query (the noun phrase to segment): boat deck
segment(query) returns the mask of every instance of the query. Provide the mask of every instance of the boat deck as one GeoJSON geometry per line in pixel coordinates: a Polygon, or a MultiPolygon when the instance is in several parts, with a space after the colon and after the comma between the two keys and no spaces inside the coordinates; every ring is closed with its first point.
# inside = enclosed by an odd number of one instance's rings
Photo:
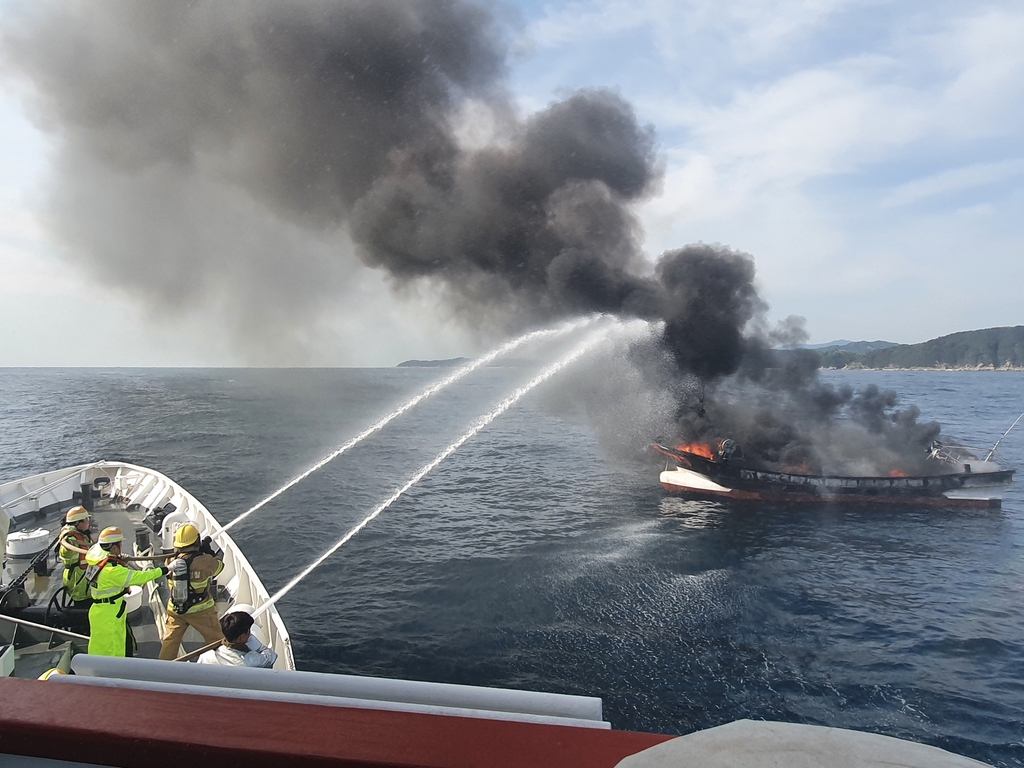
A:
{"type": "MultiPolygon", "coordinates": [[[[103,460],[40,474],[0,484],[0,514],[11,522],[3,580],[5,586],[25,574],[24,590],[0,591],[0,643],[8,643],[15,637],[14,616],[44,627],[37,631],[47,634],[47,625],[61,629],[63,638],[87,643],[88,611],[71,607],[64,611],[56,596],[61,594],[62,566],[52,552],[33,569],[33,554],[54,543],[66,512],[85,497],[92,506],[92,530],[94,535],[111,524],[120,527],[125,535],[125,552],[134,555],[170,553],[176,527],[189,522],[197,527],[201,536],[212,536],[225,566],[215,582],[214,595],[220,613],[231,607],[249,611],[258,618],[251,631],[278,654],[275,669],[295,669],[288,631],[260,580],[240,549],[205,506],[177,483],[157,471],[122,462],[103,460]]],[[[158,656],[168,595],[164,583],[151,582],[128,593],[129,619],[144,658],[158,656]]],[[[184,644],[186,652],[202,645],[201,636],[189,629],[184,644]]],[[[13,644],[21,651],[33,638],[29,626],[21,625],[22,638],[13,644]]]]}
{"type": "MultiPolygon", "coordinates": [[[[33,678],[56,665],[72,644],[76,652],[86,652],[87,641],[42,631],[9,620],[8,616],[0,614],[0,647],[12,645],[16,662],[12,677],[33,678]]],[[[63,616],[62,627],[78,635],[88,635],[88,619],[86,610],[62,611],[59,602],[64,568],[53,547],[45,559],[25,579],[23,586],[32,601],[32,607],[20,617],[38,624],[49,624],[57,616],[63,616]]],[[[141,594],[130,605],[129,621],[137,641],[139,657],[155,659],[159,656],[165,614],[163,609],[169,597],[165,579],[143,586],[141,594]]],[[[122,500],[102,498],[94,500],[91,529],[93,539],[104,527],[117,526],[124,532],[126,545],[134,554],[151,553],[155,533],[143,520],[148,511],[136,504],[128,505],[122,500]]],[[[24,521],[10,532],[45,530],[47,545],[59,534],[64,514],[74,503],[69,503],[29,521],[24,521]]],[[[33,557],[8,557],[2,575],[2,584],[7,586],[29,569],[33,557]]],[[[204,639],[190,627],[183,643],[184,653],[202,647],[204,639]]],[[[218,613],[222,614],[232,604],[225,589],[215,587],[218,613]]],[[[133,567],[146,568],[144,562],[133,567]]]]}

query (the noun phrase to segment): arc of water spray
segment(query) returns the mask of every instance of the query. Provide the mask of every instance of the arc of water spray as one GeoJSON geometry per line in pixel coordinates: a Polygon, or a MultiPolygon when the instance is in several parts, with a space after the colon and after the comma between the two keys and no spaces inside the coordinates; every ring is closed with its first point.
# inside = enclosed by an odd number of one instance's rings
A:
{"type": "MultiPolygon", "coordinates": [[[[592,334],[564,357],[544,370],[526,384],[519,388],[476,422],[470,429],[421,468],[406,482],[326,551],[253,612],[254,618],[266,611],[373,520],[464,444],[511,407],[530,391],[573,362],[608,337],[612,328],[604,328],[592,334]]],[[[630,327],[644,321],[635,321],[626,327],[630,327]]]]}
{"type": "Polygon", "coordinates": [[[346,442],[334,451],[326,456],[230,522],[214,530],[210,535],[215,536],[232,528],[270,502],[368,437],[372,435],[428,397],[447,387],[482,366],[526,343],[543,337],[562,335],[589,325],[604,316],[600,315],[592,315],[587,317],[567,322],[554,328],[535,331],[523,335],[506,343],[460,368],[448,376],[432,385],[346,442]]]}

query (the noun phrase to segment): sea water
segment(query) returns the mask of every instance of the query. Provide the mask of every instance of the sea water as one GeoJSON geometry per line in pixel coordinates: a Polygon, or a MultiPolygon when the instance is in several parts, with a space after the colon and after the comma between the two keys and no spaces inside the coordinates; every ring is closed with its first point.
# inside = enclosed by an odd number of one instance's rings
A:
{"type": "MultiPolygon", "coordinates": [[[[746,717],[857,728],[928,743],[1001,766],[1024,765],[1024,476],[1007,494],[1001,510],[929,510],[842,507],[730,506],[666,497],[657,482],[658,461],[625,461],[602,449],[585,419],[550,408],[541,386],[443,462],[287,595],[278,606],[291,632],[298,666],[304,669],[598,695],[614,728],[685,733],[746,717]]],[[[0,369],[0,481],[95,459],[121,459],[163,471],[192,492],[226,523],[444,374],[434,369],[0,369]]],[[[534,372],[512,367],[483,369],[425,402],[282,495],[231,531],[272,594],[534,372]]],[[[829,381],[892,388],[955,437],[985,452],[1024,408],[1024,374],[985,372],[864,372],[827,372],[829,381]]],[[[1005,465],[1024,469],[1024,432],[1019,424],[996,454],[1005,465]]]]}

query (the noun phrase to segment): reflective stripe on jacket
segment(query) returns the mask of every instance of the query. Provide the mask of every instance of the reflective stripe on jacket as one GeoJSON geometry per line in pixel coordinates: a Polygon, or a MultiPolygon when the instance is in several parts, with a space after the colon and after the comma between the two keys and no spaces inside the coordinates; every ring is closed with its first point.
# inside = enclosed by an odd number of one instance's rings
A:
{"type": "MultiPolygon", "coordinates": [[[[162,575],[163,571],[159,568],[140,570],[131,569],[108,560],[101,568],[95,579],[92,588],[92,596],[94,600],[103,600],[117,597],[127,591],[130,586],[145,584],[158,578],[162,575]]],[[[95,545],[93,549],[99,546],[95,545]]]]}
{"type": "Polygon", "coordinates": [[[127,613],[122,596],[130,586],[141,585],[159,578],[163,572],[160,568],[137,571],[108,560],[110,555],[97,544],[90,549],[88,559],[90,565],[98,565],[101,569],[94,579],[91,596],[97,600],[113,600],[109,603],[94,603],[89,610],[90,632],[89,653],[95,655],[124,656],[127,636],[127,613]]]}

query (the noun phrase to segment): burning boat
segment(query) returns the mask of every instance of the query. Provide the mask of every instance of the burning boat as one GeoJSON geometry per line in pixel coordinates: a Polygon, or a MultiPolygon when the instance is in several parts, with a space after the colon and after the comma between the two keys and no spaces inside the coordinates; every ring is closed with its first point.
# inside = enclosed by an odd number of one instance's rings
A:
{"type": "Polygon", "coordinates": [[[745,458],[741,448],[732,440],[726,439],[713,444],[687,444],[671,447],[657,443],[652,447],[671,460],[659,477],[666,491],[696,498],[731,499],[744,501],[878,503],[972,507],[1000,507],[1003,489],[1012,484],[1014,470],[1004,469],[991,460],[992,451],[983,461],[963,449],[933,442],[928,451],[928,461],[935,473],[910,476],[895,471],[889,476],[852,476],[808,473],[801,468],[794,471],[781,471],[767,468],[745,458]]]}

